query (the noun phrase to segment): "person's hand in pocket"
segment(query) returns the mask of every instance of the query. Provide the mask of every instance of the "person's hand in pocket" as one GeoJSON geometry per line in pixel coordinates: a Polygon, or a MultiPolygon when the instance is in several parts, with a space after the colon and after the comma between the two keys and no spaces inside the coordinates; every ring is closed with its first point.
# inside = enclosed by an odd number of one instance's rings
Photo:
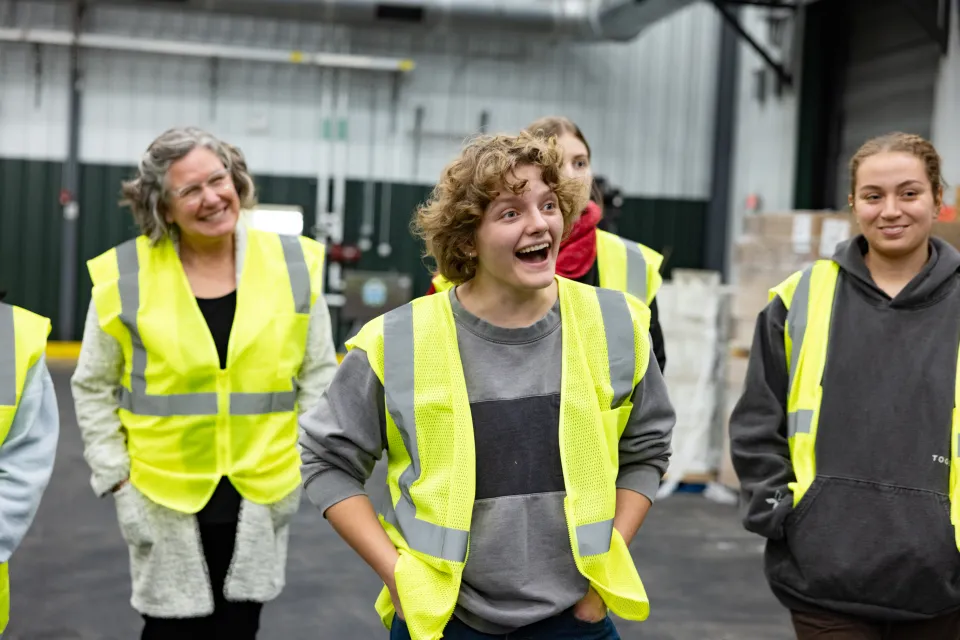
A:
{"type": "Polygon", "coordinates": [[[589,623],[595,623],[600,622],[606,618],[607,614],[607,608],[601,597],[591,586],[585,596],[574,605],[573,613],[574,617],[581,621],[589,623]]]}
{"type": "MultiPolygon", "coordinates": [[[[397,615],[399,619],[405,621],[405,619],[397,589],[395,575],[396,565],[395,563],[393,572],[391,572],[390,579],[387,583],[388,590],[397,615]]],[[[399,554],[397,557],[397,561],[399,561],[399,554]]]]}

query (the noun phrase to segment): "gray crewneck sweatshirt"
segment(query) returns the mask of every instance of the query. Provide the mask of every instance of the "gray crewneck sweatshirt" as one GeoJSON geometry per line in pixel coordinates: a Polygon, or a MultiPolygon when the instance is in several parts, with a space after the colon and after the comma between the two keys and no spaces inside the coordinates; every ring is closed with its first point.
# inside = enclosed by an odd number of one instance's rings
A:
{"type": "MultiPolygon", "coordinates": [[[[565,494],[559,447],[561,340],[559,303],[534,325],[513,329],[498,328],[467,312],[449,290],[474,426],[477,477],[469,556],[463,577],[456,616],[480,632],[503,634],[561,613],[586,595],[588,583],[575,566],[562,507],[565,494]]],[[[349,352],[320,404],[301,418],[302,471],[308,497],[322,511],[347,498],[364,493],[364,485],[386,446],[383,388],[361,349],[349,352]]],[[[655,359],[651,357],[647,373],[635,389],[633,413],[620,441],[620,470],[617,487],[630,489],[654,499],[670,455],[670,435],[676,418],[655,359]]]]}

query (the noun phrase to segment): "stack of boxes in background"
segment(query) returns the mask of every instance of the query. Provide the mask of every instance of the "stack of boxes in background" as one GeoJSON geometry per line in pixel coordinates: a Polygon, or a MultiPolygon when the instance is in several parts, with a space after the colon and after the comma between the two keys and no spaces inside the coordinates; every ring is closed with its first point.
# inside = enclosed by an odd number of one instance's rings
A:
{"type": "Polygon", "coordinates": [[[679,482],[702,484],[712,481],[718,467],[718,458],[722,445],[720,424],[724,378],[721,370],[728,350],[727,319],[729,315],[728,296],[719,272],[702,270],[674,269],[671,280],[664,284],[657,296],[657,303],[667,356],[664,378],[678,418],[673,433],[673,451],[665,490],[661,489],[661,496],[669,494],[679,482]]]}

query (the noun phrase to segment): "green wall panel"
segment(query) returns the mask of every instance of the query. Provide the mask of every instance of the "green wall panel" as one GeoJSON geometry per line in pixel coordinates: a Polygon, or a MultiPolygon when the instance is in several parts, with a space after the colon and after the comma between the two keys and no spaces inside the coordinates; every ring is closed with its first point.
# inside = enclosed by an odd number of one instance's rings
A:
{"type": "Polygon", "coordinates": [[[62,213],[59,198],[61,183],[61,163],[10,159],[0,159],[0,289],[8,292],[5,301],[25,308],[50,318],[57,327],[60,272],[60,236],[62,213]]]}
{"type": "MultiPolygon", "coordinates": [[[[375,183],[374,198],[374,210],[375,214],[373,246],[363,253],[360,261],[356,268],[364,270],[396,271],[409,273],[414,279],[413,290],[415,295],[427,292],[430,284],[430,271],[422,257],[423,244],[411,234],[410,225],[418,205],[426,201],[433,187],[425,185],[394,183],[375,183]],[[385,188],[389,188],[390,211],[388,241],[391,247],[391,254],[385,258],[379,255],[377,249],[381,237],[382,209],[385,188]]],[[[367,185],[362,181],[348,181],[346,185],[345,200],[344,244],[356,244],[359,240],[367,185]]]]}
{"type": "Polygon", "coordinates": [[[618,234],[646,245],[664,255],[665,259],[661,272],[668,279],[674,268],[702,269],[704,265],[704,258],[706,219],[708,205],[707,201],[653,199],[627,197],[616,221],[618,234]]]}

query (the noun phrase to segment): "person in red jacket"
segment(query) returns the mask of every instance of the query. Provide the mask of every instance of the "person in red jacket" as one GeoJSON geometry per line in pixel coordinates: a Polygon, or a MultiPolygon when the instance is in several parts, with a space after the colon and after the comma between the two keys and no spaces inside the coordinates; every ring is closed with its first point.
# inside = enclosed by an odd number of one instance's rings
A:
{"type": "MultiPolygon", "coordinates": [[[[647,303],[651,312],[650,329],[653,351],[661,371],[665,369],[666,359],[663,335],[659,319],[656,295],[662,281],[659,272],[663,257],[648,247],[597,229],[604,214],[600,204],[602,197],[593,178],[590,147],[583,133],[575,123],[564,117],[544,117],[530,124],[526,130],[533,134],[556,138],[564,154],[564,167],[566,175],[583,179],[593,186],[590,200],[565,240],[561,243],[556,265],[557,275],[586,284],[627,291],[647,303]],[[639,287],[640,291],[630,290],[629,284],[635,279],[622,274],[606,273],[602,265],[618,264],[612,257],[605,261],[606,247],[619,248],[621,244],[626,247],[629,259],[637,260],[643,265],[642,282],[639,287]]],[[[433,280],[427,294],[446,289],[453,285],[437,275],[433,280]]],[[[612,273],[616,268],[608,267],[612,273]]]]}

